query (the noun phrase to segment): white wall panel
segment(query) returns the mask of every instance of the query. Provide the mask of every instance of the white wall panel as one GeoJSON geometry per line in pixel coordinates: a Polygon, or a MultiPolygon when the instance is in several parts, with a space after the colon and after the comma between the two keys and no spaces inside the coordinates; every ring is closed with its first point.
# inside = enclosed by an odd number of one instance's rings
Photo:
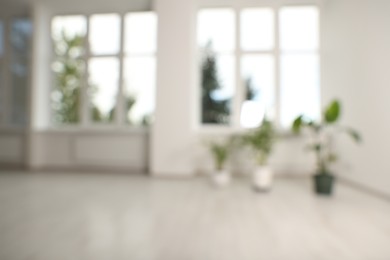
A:
{"type": "Polygon", "coordinates": [[[0,163],[3,164],[22,165],[24,161],[25,142],[25,138],[24,134],[16,133],[1,133],[0,136],[0,163]]]}
{"type": "Polygon", "coordinates": [[[343,102],[343,123],[354,127],[360,131],[363,137],[362,145],[356,145],[343,137],[340,146],[342,163],[338,166],[337,173],[359,184],[390,195],[389,189],[390,185],[390,140],[388,136],[390,132],[390,75],[390,1],[372,0],[329,0],[324,2],[323,17],[323,94],[325,101],[338,96],[343,102]]]}
{"type": "Polygon", "coordinates": [[[135,171],[145,171],[148,166],[148,134],[144,132],[124,133],[91,131],[93,132],[77,131],[46,131],[33,134],[33,144],[32,151],[36,153],[36,162],[33,168],[38,169],[82,169],[122,170],[135,171]]]}
{"type": "Polygon", "coordinates": [[[72,147],[74,154],[72,155],[77,163],[84,164],[104,165],[139,166],[146,164],[146,144],[145,139],[139,136],[134,137],[121,135],[117,136],[113,135],[92,135],[90,136],[76,136],[73,141],[73,147],[72,147]]]}

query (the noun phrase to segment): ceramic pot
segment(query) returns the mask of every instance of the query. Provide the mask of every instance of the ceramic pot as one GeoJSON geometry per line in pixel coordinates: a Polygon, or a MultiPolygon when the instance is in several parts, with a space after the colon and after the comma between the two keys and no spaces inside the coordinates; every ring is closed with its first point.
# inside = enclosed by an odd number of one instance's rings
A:
{"type": "Polygon", "coordinates": [[[334,182],[335,178],[332,174],[326,173],[319,173],[315,175],[314,175],[313,179],[314,183],[314,189],[317,194],[322,195],[328,196],[332,195],[333,191],[334,182]]]}
{"type": "Polygon", "coordinates": [[[268,166],[257,166],[253,174],[253,186],[256,191],[263,192],[268,191],[271,189],[273,181],[273,173],[272,169],[268,166]]]}
{"type": "Polygon", "coordinates": [[[225,170],[218,170],[213,173],[213,183],[218,187],[224,187],[228,185],[231,181],[231,177],[229,171],[225,170]]]}

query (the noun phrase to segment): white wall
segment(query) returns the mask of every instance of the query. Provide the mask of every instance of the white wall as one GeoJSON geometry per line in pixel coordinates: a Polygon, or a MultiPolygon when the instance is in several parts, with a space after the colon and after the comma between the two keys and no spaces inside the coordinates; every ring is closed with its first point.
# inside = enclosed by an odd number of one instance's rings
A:
{"type": "MultiPolygon", "coordinates": [[[[377,190],[389,193],[390,179],[390,162],[387,155],[390,151],[390,139],[386,137],[390,130],[390,118],[385,113],[390,110],[390,86],[390,0],[324,0],[322,14],[323,23],[322,44],[322,91],[324,103],[334,97],[339,97],[343,102],[345,112],[343,119],[344,123],[359,129],[364,137],[364,143],[359,147],[346,140],[341,145],[343,163],[338,166],[338,173],[357,182],[377,190]]],[[[150,165],[152,172],[159,176],[173,175],[180,176],[191,176],[199,171],[211,169],[210,159],[200,140],[210,135],[196,128],[196,106],[197,96],[195,46],[195,22],[196,8],[199,3],[208,4],[206,0],[154,0],[155,8],[159,15],[158,60],[158,77],[156,123],[152,129],[150,151],[151,158],[150,165]]],[[[147,148],[148,140],[147,134],[136,137],[129,134],[124,136],[122,147],[116,134],[95,136],[93,140],[87,135],[85,139],[74,133],[53,133],[37,131],[33,133],[31,155],[36,156],[37,167],[60,167],[72,165],[86,166],[95,163],[104,157],[109,158],[119,144],[120,153],[118,158],[112,156],[108,166],[117,165],[130,168],[129,162],[144,166],[148,164],[147,148]],[[112,148],[100,153],[101,147],[106,145],[112,148]],[[98,152],[88,154],[92,150],[98,152]]],[[[302,144],[299,139],[287,138],[278,144],[271,163],[281,172],[308,173],[313,165],[312,157],[307,161],[307,155],[302,152],[302,144]]],[[[23,162],[23,138],[1,134],[0,142],[5,147],[12,147],[0,152],[0,159],[23,162]]],[[[233,166],[245,168],[247,164],[244,160],[236,159],[233,166]]],[[[140,9],[148,8],[150,1],[136,1],[140,9]]],[[[103,8],[106,4],[99,2],[96,8],[103,8]]],[[[55,6],[61,6],[60,1],[55,6]]]]}
{"type": "MultiPolygon", "coordinates": [[[[203,145],[203,140],[213,135],[199,128],[197,121],[198,94],[196,44],[196,17],[199,6],[205,4],[195,0],[157,0],[154,5],[159,17],[157,97],[156,121],[153,128],[151,140],[151,169],[153,174],[159,176],[173,175],[178,176],[192,176],[199,172],[209,171],[213,166],[207,150],[203,145]]],[[[301,142],[294,138],[284,138],[276,147],[271,162],[279,173],[306,174],[314,167],[312,157],[304,154],[301,142]]],[[[245,172],[251,167],[251,163],[240,154],[230,166],[237,172],[245,172]]],[[[223,133],[217,133],[217,136],[228,135],[223,133]]]]}
{"type": "MultiPolygon", "coordinates": [[[[387,157],[390,151],[390,139],[385,137],[390,131],[390,118],[385,113],[390,110],[390,1],[380,0],[323,0],[322,21],[323,29],[321,43],[323,51],[322,56],[322,95],[323,105],[336,96],[342,100],[344,110],[343,123],[357,128],[364,136],[364,144],[357,146],[347,139],[341,139],[341,160],[337,168],[337,173],[376,190],[389,193],[390,179],[390,161],[387,157]]],[[[152,154],[151,168],[156,176],[169,174],[187,176],[211,168],[211,162],[207,153],[200,141],[209,135],[195,128],[194,119],[196,114],[193,110],[196,106],[192,102],[196,101],[196,78],[191,74],[194,69],[191,65],[195,63],[192,43],[195,32],[193,21],[196,10],[196,0],[191,1],[159,0],[156,6],[160,16],[159,57],[158,78],[157,122],[153,131],[152,154]]],[[[298,139],[286,138],[277,145],[271,161],[278,172],[287,173],[306,174],[312,170],[314,158],[302,152],[302,142],[298,139]]],[[[244,160],[236,159],[233,166],[245,169],[248,165],[244,160]]]]}
{"type": "Polygon", "coordinates": [[[147,171],[148,163],[148,132],[143,130],[135,131],[99,131],[67,130],[60,131],[44,131],[35,133],[32,137],[35,156],[35,161],[31,168],[36,170],[43,169],[72,169],[77,170],[81,169],[92,170],[101,170],[110,171],[115,170],[139,173],[147,171]]]}
{"type": "Polygon", "coordinates": [[[344,116],[344,123],[356,127],[362,133],[364,141],[362,145],[356,146],[346,140],[342,145],[344,163],[339,167],[339,173],[353,181],[390,195],[390,162],[389,158],[390,150],[390,139],[388,135],[390,131],[390,74],[390,1],[382,0],[327,0],[324,5],[323,78],[324,98],[328,99],[335,96],[340,97],[343,102],[345,111],[344,116]]]}
{"type": "Polygon", "coordinates": [[[20,167],[24,166],[25,162],[25,156],[26,136],[23,130],[0,130],[0,165],[8,167],[20,167]]]}
{"type": "Polygon", "coordinates": [[[157,0],[155,3],[155,9],[158,15],[159,22],[158,43],[157,68],[157,80],[155,122],[152,130],[151,157],[151,170],[154,175],[192,175],[193,171],[193,152],[195,136],[191,129],[193,117],[194,103],[196,95],[193,94],[195,77],[193,67],[196,63],[195,54],[195,37],[194,33],[195,27],[195,8],[192,1],[174,0],[157,0]]]}
{"type": "Polygon", "coordinates": [[[140,0],[130,2],[121,0],[108,1],[76,1],[72,0],[66,1],[47,0],[33,3],[32,16],[34,23],[33,59],[32,68],[33,79],[31,86],[31,122],[28,134],[28,157],[27,163],[30,169],[60,169],[117,170],[132,172],[146,172],[148,167],[148,155],[149,139],[147,130],[133,129],[126,129],[115,126],[108,128],[104,127],[93,129],[83,125],[68,127],[64,129],[52,127],[50,123],[50,107],[49,96],[52,89],[50,67],[52,56],[47,50],[51,50],[51,37],[50,30],[51,18],[58,14],[71,14],[109,12],[117,12],[124,13],[130,11],[150,10],[150,1],[140,0]]]}

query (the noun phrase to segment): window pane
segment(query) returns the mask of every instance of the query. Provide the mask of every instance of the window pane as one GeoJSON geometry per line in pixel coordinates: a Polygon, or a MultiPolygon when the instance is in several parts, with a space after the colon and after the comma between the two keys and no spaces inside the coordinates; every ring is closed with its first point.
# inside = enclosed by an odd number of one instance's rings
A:
{"type": "Polygon", "coordinates": [[[317,7],[286,7],[281,9],[280,14],[280,38],[281,46],[282,50],[314,50],[318,49],[319,43],[319,13],[317,7]]]}
{"type": "Polygon", "coordinates": [[[90,87],[89,91],[91,98],[92,120],[96,122],[112,122],[114,118],[115,108],[117,97],[119,78],[119,63],[117,58],[94,58],[90,59],[89,64],[89,81],[90,87]]]}
{"type": "Polygon", "coordinates": [[[199,47],[203,48],[211,43],[212,47],[216,52],[227,51],[233,51],[235,47],[235,15],[233,10],[229,9],[206,9],[200,11],[198,15],[198,43],[199,47]]]}
{"type": "Polygon", "coordinates": [[[53,113],[53,119],[54,123],[78,123],[80,120],[81,88],[83,76],[85,72],[85,63],[81,55],[84,53],[84,41],[86,33],[86,18],[83,16],[62,16],[53,18],[52,25],[52,34],[55,57],[52,67],[54,75],[54,86],[51,95],[51,102],[53,113]]]}
{"type": "Polygon", "coordinates": [[[314,54],[298,55],[290,54],[292,55],[283,55],[281,61],[281,122],[283,127],[289,127],[294,119],[299,115],[302,114],[314,120],[319,119],[320,115],[320,88],[319,65],[319,56],[314,54]]]}
{"type": "Polygon", "coordinates": [[[18,20],[13,20],[11,26],[11,41],[12,55],[13,57],[17,56],[21,56],[28,57],[29,53],[30,40],[32,29],[32,25],[30,21],[26,19],[16,19],[18,20]]]}
{"type": "Polygon", "coordinates": [[[60,41],[64,41],[69,38],[69,39],[73,39],[77,36],[81,37],[85,37],[86,33],[86,18],[83,16],[58,16],[52,19],[52,37],[54,42],[60,41]]]}
{"type": "Polygon", "coordinates": [[[126,15],[125,22],[125,53],[135,53],[137,54],[142,53],[152,53],[156,51],[157,38],[157,16],[153,13],[149,12],[147,13],[138,13],[130,14],[126,15]]]}
{"type": "Polygon", "coordinates": [[[272,55],[244,55],[241,61],[242,73],[246,94],[245,100],[241,108],[241,117],[240,119],[242,127],[257,127],[261,122],[265,114],[271,120],[274,116],[274,92],[275,86],[274,63],[274,59],[272,55]]]}
{"type": "Polygon", "coordinates": [[[234,59],[234,55],[220,55],[216,56],[212,53],[208,52],[203,59],[202,68],[202,74],[201,76],[202,80],[201,84],[202,90],[202,123],[207,124],[230,124],[231,104],[232,98],[234,94],[235,76],[234,59]]]}
{"type": "Polygon", "coordinates": [[[11,58],[12,56],[11,63],[12,101],[11,123],[17,125],[25,125],[27,122],[27,102],[28,76],[29,68],[28,70],[29,61],[30,41],[32,30],[32,25],[30,21],[26,19],[17,19],[12,21],[11,28],[11,58]]]}
{"type": "Polygon", "coordinates": [[[109,54],[116,54],[119,52],[120,44],[120,16],[116,14],[105,14],[101,15],[93,15],[90,19],[90,44],[91,52],[96,55],[109,54]]]}
{"type": "Polygon", "coordinates": [[[266,8],[254,8],[252,9],[244,9],[241,13],[241,48],[246,51],[265,50],[271,50],[274,46],[274,13],[272,9],[266,8]]]}
{"type": "Polygon", "coordinates": [[[155,103],[156,68],[156,61],[154,57],[137,57],[133,58],[127,58],[125,61],[124,73],[125,83],[125,97],[126,117],[126,121],[131,124],[138,125],[148,125],[151,123],[152,115],[154,111],[155,103]]]}

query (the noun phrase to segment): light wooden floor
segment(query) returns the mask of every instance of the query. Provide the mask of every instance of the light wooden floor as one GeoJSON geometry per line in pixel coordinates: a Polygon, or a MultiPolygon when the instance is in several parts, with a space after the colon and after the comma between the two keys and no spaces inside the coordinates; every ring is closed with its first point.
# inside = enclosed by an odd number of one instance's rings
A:
{"type": "Polygon", "coordinates": [[[245,179],[236,180],[228,189],[218,190],[209,185],[207,179],[181,180],[165,180],[115,174],[71,174],[47,173],[43,174],[3,173],[0,177],[0,260],[16,260],[20,259],[37,260],[98,260],[102,259],[113,260],[119,259],[140,260],[347,260],[390,260],[390,204],[343,186],[339,185],[336,196],[330,199],[313,196],[308,180],[299,179],[277,179],[273,192],[266,194],[253,193],[245,179]]]}

